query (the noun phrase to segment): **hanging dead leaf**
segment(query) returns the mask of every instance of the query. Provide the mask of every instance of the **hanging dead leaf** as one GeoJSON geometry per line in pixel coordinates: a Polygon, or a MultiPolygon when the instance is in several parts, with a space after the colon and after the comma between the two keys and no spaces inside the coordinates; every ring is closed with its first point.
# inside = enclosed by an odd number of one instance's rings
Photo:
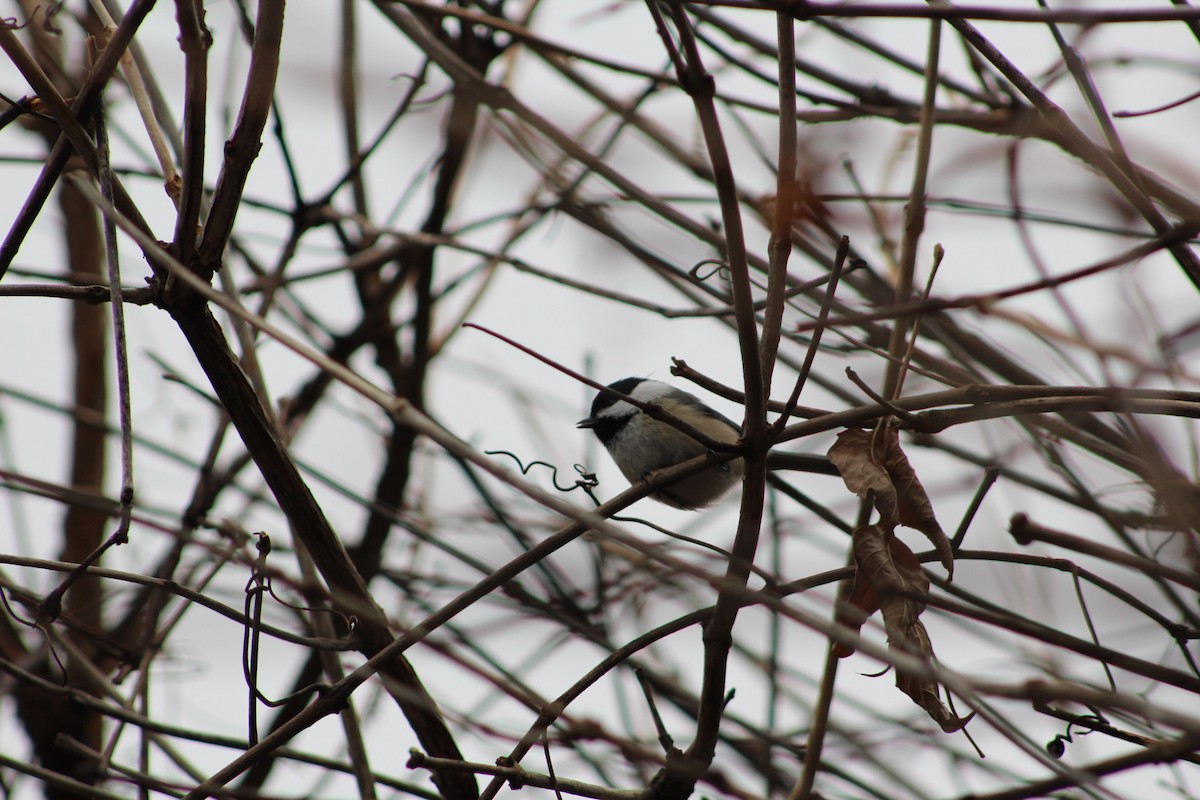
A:
{"type": "Polygon", "coordinates": [[[915,620],[924,609],[929,587],[929,581],[916,557],[903,541],[879,525],[858,528],[853,535],[853,550],[858,571],[870,579],[887,623],[903,631],[910,620],[915,620]]]}
{"type": "MultiPolygon", "coordinates": [[[[850,592],[840,599],[835,614],[835,622],[857,632],[871,615],[880,608],[872,581],[862,569],[856,569],[850,592]]],[[[855,649],[852,645],[836,641],[833,645],[833,652],[836,658],[844,658],[854,653],[855,649]]]]}
{"type": "Polygon", "coordinates": [[[880,516],[880,523],[889,534],[897,525],[905,525],[925,534],[939,554],[940,560],[952,579],[953,573],[953,555],[951,543],[938,523],[929,498],[901,447],[897,430],[889,428],[880,430],[847,429],[839,434],[828,455],[841,474],[848,488],[859,497],[872,496],[874,505],[880,516]]]}
{"type": "MultiPolygon", "coordinates": [[[[896,670],[896,685],[930,716],[945,733],[953,733],[963,728],[973,718],[974,712],[962,718],[957,716],[941,701],[941,688],[937,682],[929,679],[908,674],[901,670],[896,670]]],[[[934,660],[931,642],[922,623],[917,619],[914,625],[910,628],[903,643],[898,645],[889,635],[889,648],[911,654],[918,654],[930,662],[934,660]]]]}
{"type": "MultiPolygon", "coordinates": [[[[881,609],[890,649],[931,661],[934,656],[931,640],[919,616],[925,609],[930,583],[915,555],[899,538],[881,524],[861,527],[853,532],[853,551],[856,568],[852,589],[839,606],[835,621],[857,630],[874,611],[881,609]]],[[[965,726],[971,717],[958,718],[941,702],[940,686],[936,682],[897,671],[896,684],[946,732],[954,732],[965,726]]],[[[837,657],[845,657],[854,651],[853,647],[836,642],[832,650],[837,657]]]]}
{"type": "MultiPolygon", "coordinates": [[[[898,524],[899,518],[895,488],[884,465],[883,453],[876,453],[873,447],[873,432],[861,429],[846,429],[838,434],[834,445],[828,450],[828,456],[841,475],[845,484],[853,493],[862,498],[873,492],[875,496],[874,503],[881,517],[881,523],[889,529],[898,524]]],[[[886,443],[878,449],[886,450],[886,443]]]]}
{"type": "MultiPolygon", "coordinates": [[[[916,619],[924,608],[924,599],[927,595],[929,583],[915,556],[907,546],[881,524],[861,527],[853,532],[853,553],[856,569],[851,590],[839,606],[835,621],[857,630],[875,611],[885,608],[885,622],[890,619],[903,626],[906,618],[916,619]]],[[[839,643],[833,647],[837,657],[845,657],[854,652],[853,648],[839,643]]]]}

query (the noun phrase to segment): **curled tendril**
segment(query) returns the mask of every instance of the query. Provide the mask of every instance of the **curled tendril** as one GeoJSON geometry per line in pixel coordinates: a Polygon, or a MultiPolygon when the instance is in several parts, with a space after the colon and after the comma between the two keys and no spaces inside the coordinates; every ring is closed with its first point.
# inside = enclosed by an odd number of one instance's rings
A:
{"type": "Polygon", "coordinates": [[[49,626],[52,622],[44,620],[27,620],[18,614],[10,604],[4,588],[0,586],[0,602],[9,616],[21,624],[40,632],[44,638],[48,652],[58,669],[60,674],[59,685],[65,688],[68,684],[68,673],[51,635],[49,626]]]}
{"type": "Polygon", "coordinates": [[[61,35],[62,31],[55,23],[55,19],[63,8],[66,0],[57,0],[49,5],[44,11],[44,18],[42,24],[43,30],[53,35],[61,35]]]}
{"type": "Polygon", "coordinates": [[[356,620],[348,616],[337,609],[321,606],[315,606],[291,603],[275,592],[273,583],[268,580],[265,587],[268,594],[278,603],[294,611],[310,613],[325,613],[340,621],[348,630],[352,630],[356,624],[356,620]]]}
{"type": "Polygon", "coordinates": [[[591,495],[590,489],[594,488],[600,484],[594,473],[589,472],[581,465],[577,464],[573,466],[579,477],[572,485],[560,485],[558,481],[559,468],[552,464],[539,460],[532,461],[526,464],[512,452],[504,450],[484,451],[486,455],[506,455],[516,462],[522,475],[527,475],[534,466],[543,466],[550,470],[552,483],[556,490],[564,493],[580,489],[591,495]]]}
{"type": "Polygon", "coordinates": [[[716,275],[728,272],[728,265],[724,262],[718,259],[704,259],[693,266],[688,272],[689,277],[698,282],[703,283],[716,275]],[[716,267],[701,275],[701,269],[707,266],[716,267]]]}
{"type": "Polygon", "coordinates": [[[35,622],[31,620],[27,620],[18,614],[17,612],[10,604],[4,587],[0,586],[0,603],[8,615],[19,623],[27,627],[36,628],[37,626],[35,622]]]}
{"type": "MultiPolygon", "coordinates": [[[[1072,726],[1076,724],[1086,724],[1104,725],[1108,722],[1100,715],[1084,715],[1068,724],[1065,733],[1057,735],[1045,745],[1047,753],[1056,759],[1060,759],[1065,753],[1067,743],[1073,743],[1071,732],[1072,726]]],[[[1083,736],[1094,731],[1089,728],[1077,732],[1078,736],[1083,736]]]]}
{"type": "Polygon", "coordinates": [[[272,549],[270,536],[265,532],[260,531],[253,534],[257,539],[255,546],[259,554],[243,592],[247,595],[247,617],[249,617],[250,601],[257,596],[265,593],[278,603],[294,611],[314,613],[326,613],[336,618],[349,629],[354,626],[353,620],[345,614],[335,608],[297,604],[288,601],[276,592],[270,575],[266,573],[265,562],[272,549]]]}
{"type": "MultiPolygon", "coordinates": [[[[302,612],[324,612],[337,616],[352,632],[355,625],[354,621],[336,609],[316,606],[305,606],[289,603],[275,592],[272,579],[266,570],[266,560],[272,549],[271,538],[266,532],[261,531],[253,534],[257,539],[255,546],[258,554],[254,560],[250,576],[245,587],[244,612],[247,622],[243,627],[242,665],[245,682],[255,700],[270,708],[277,708],[295,699],[313,694],[322,695],[330,689],[329,684],[317,682],[304,687],[282,698],[273,700],[264,695],[258,687],[260,628],[263,605],[263,596],[267,595],[285,607],[302,612]]],[[[257,740],[256,711],[251,711],[251,739],[257,740]]]]}

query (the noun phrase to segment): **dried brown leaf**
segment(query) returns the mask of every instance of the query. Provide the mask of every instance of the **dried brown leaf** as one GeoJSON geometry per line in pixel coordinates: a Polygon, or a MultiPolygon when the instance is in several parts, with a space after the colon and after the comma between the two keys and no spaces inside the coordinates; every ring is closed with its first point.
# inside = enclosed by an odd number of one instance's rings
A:
{"type": "MultiPolygon", "coordinates": [[[[911,611],[914,617],[924,609],[923,599],[927,594],[929,583],[910,549],[880,524],[858,528],[853,535],[853,552],[856,568],[851,590],[841,603],[836,615],[836,622],[858,631],[867,618],[886,604],[885,623],[889,617],[898,620],[911,611]],[[916,602],[916,608],[906,609],[904,605],[916,602]]],[[[849,645],[837,644],[833,650],[838,657],[845,657],[855,651],[849,645]]]]}
{"type": "Polygon", "coordinates": [[[953,577],[953,555],[951,543],[938,522],[930,500],[900,444],[896,429],[881,430],[847,429],[839,434],[828,455],[841,474],[848,488],[858,496],[865,498],[869,495],[880,516],[880,524],[890,533],[898,523],[922,532],[932,543],[949,575],[953,577]]]}
{"type": "Polygon", "coordinates": [[[846,429],[838,434],[836,441],[828,452],[828,456],[840,473],[847,487],[860,498],[866,498],[870,492],[874,494],[874,504],[880,515],[882,524],[890,531],[899,521],[895,487],[885,468],[886,440],[882,440],[877,449],[873,440],[873,432],[861,429],[846,429]]]}
{"type": "Polygon", "coordinates": [[[919,625],[919,617],[924,609],[929,587],[929,581],[912,551],[898,538],[878,525],[861,527],[853,533],[854,556],[857,567],[856,580],[861,577],[870,581],[890,639],[905,636],[915,625],[919,625]]]}
{"type": "MultiPolygon", "coordinates": [[[[857,632],[871,615],[879,609],[879,602],[872,583],[866,572],[860,569],[856,569],[850,592],[840,600],[835,615],[835,622],[857,632]]],[[[833,652],[836,658],[844,658],[854,653],[855,649],[852,645],[836,641],[833,645],[833,652]]]]}
{"type": "MultiPolygon", "coordinates": [[[[890,648],[932,662],[934,657],[931,639],[919,617],[925,608],[930,584],[917,558],[905,544],[881,524],[858,528],[853,535],[853,547],[856,569],[853,588],[836,615],[838,622],[858,630],[867,617],[877,609],[882,611],[890,648]]],[[[941,702],[939,685],[934,681],[897,671],[896,686],[905,693],[948,733],[961,729],[971,718],[958,718],[941,702]]],[[[853,652],[853,647],[838,644],[833,647],[835,655],[843,657],[853,652]]]]}
{"type": "MultiPolygon", "coordinates": [[[[930,716],[941,728],[946,733],[956,732],[964,727],[974,715],[973,713],[965,717],[957,717],[941,700],[939,684],[932,680],[907,674],[903,671],[897,669],[896,678],[896,685],[930,716]]],[[[906,641],[899,646],[889,638],[889,647],[912,654],[915,648],[917,653],[931,662],[934,658],[931,643],[926,630],[918,619],[912,628],[907,632],[906,641]]]]}

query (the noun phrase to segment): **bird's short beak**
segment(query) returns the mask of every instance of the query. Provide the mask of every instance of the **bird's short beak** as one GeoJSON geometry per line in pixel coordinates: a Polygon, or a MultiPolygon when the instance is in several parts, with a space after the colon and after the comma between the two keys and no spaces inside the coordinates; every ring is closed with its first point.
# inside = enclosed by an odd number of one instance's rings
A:
{"type": "Polygon", "coordinates": [[[601,418],[595,417],[587,418],[582,420],[577,423],[576,427],[583,429],[596,427],[601,422],[601,418]]]}

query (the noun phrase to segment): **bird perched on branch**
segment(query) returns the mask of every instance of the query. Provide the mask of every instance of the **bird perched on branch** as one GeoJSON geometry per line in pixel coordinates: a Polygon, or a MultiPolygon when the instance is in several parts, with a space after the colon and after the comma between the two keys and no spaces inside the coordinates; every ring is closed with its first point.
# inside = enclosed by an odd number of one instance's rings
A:
{"type": "MultiPolygon", "coordinates": [[[[643,404],[657,407],[716,442],[734,444],[740,439],[740,427],[695,396],[660,381],[631,377],[614,382],[595,396],[589,416],[578,423],[576,427],[591,429],[605,447],[624,476],[632,483],[642,480],[655,471],[679,464],[710,452],[704,444],[668,423],[657,419],[621,397],[626,396],[643,404]]],[[[744,466],[741,458],[717,463],[660,489],[650,496],[664,504],[681,509],[695,509],[711,505],[727,493],[743,476],[744,466]]],[[[825,456],[771,451],[766,464],[771,470],[793,470],[837,476],[837,470],[825,456]]]]}

